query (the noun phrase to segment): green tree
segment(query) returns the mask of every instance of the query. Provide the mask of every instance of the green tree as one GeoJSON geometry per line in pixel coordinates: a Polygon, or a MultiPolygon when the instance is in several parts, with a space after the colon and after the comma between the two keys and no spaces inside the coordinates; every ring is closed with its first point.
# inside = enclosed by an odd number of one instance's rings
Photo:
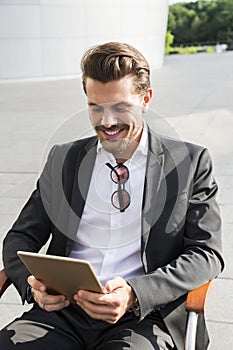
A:
{"type": "Polygon", "coordinates": [[[174,35],[170,33],[172,32],[168,31],[167,30],[166,37],[165,50],[165,54],[168,55],[170,53],[171,47],[173,43],[174,39],[174,35]]]}
{"type": "Polygon", "coordinates": [[[168,25],[168,30],[175,36],[174,41],[174,45],[181,44],[199,43],[208,42],[225,42],[230,46],[232,46],[233,34],[233,0],[199,0],[196,2],[184,3],[180,3],[170,6],[169,10],[168,25]]]}
{"type": "Polygon", "coordinates": [[[206,34],[213,40],[217,42],[221,42],[225,41],[228,45],[232,45],[233,33],[233,0],[213,0],[210,8],[208,12],[208,22],[206,25],[206,34]]]}

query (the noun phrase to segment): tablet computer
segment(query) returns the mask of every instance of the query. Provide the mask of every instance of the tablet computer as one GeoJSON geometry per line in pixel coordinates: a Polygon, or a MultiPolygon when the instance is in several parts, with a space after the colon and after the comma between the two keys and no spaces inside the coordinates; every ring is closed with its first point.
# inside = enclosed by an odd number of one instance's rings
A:
{"type": "Polygon", "coordinates": [[[21,251],[16,252],[19,257],[30,272],[47,287],[47,292],[50,294],[58,294],[65,295],[70,302],[74,302],[73,296],[80,289],[101,293],[105,293],[104,289],[100,282],[89,261],[75,259],[71,258],[44,254],[21,251]]]}

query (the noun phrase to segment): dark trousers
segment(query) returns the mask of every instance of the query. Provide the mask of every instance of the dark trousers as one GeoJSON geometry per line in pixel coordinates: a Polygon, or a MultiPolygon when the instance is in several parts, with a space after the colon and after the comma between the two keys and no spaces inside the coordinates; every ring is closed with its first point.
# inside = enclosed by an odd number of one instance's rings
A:
{"type": "Polygon", "coordinates": [[[146,318],[139,322],[139,318],[132,312],[127,312],[114,326],[103,321],[95,320],[90,317],[77,305],[70,305],[69,307],[58,312],[47,312],[34,305],[32,309],[24,314],[6,327],[0,333],[0,348],[6,350],[56,350],[110,350],[131,349],[136,350],[169,349],[173,349],[173,342],[159,314],[155,313],[150,314],[146,318]]]}

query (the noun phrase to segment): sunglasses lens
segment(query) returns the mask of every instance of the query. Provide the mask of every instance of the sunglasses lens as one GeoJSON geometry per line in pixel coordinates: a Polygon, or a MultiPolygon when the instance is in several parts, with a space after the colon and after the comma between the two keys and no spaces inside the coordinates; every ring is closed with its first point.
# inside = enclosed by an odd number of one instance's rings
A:
{"type": "Polygon", "coordinates": [[[122,213],[130,204],[130,197],[129,193],[125,190],[124,185],[127,181],[129,177],[129,172],[127,167],[121,163],[114,167],[109,163],[105,163],[111,170],[111,177],[112,181],[118,185],[118,190],[113,193],[111,197],[111,201],[113,206],[117,209],[119,209],[122,213]]]}
{"type": "Polygon", "coordinates": [[[125,166],[119,165],[114,168],[114,172],[112,169],[111,176],[112,180],[116,183],[124,184],[127,181],[129,177],[129,172],[128,170],[125,166]]]}
{"type": "Polygon", "coordinates": [[[130,202],[130,198],[129,194],[126,190],[122,189],[118,191],[115,191],[112,195],[112,203],[115,208],[122,210],[126,209],[129,206],[130,202]]]}

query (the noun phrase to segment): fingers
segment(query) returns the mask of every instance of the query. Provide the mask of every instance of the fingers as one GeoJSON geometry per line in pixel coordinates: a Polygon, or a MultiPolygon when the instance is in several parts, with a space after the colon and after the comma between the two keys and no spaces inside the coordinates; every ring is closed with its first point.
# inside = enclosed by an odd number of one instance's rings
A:
{"type": "Polygon", "coordinates": [[[117,307],[112,301],[112,295],[110,298],[110,295],[106,295],[106,298],[100,294],[96,295],[96,293],[92,293],[84,291],[79,291],[74,297],[77,303],[88,315],[94,319],[98,319],[103,320],[109,323],[114,323],[118,320],[119,314],[119,306],[117,307]]]}
{"type": "Polygon", "coordinates": [[[94,293],[82,290],[80,290],[74,297],[78,305],[90,316],[95,319],[103,320],[109,323],[113,323],[117,322],[120,317],[125,313],[124,307],[124,303],[122,303],[122,298],[116,293],[102,294],[94,293]]]}
{"type": "Polygon", "coordinates": [[[35,300],[41,308],[49,312],[53,311],[57,311],[62,309],[68,306],[71,303],[64,297],[66,296],[58,295],[50,295],[46,293],[40,294],[42,293],[38,294],[37,292],[35,292],[34,297],[35,300]]]}
{"type": "Polygon", "coordinates": [[[132,307],[134,298],[134,293],[131,287],[124,279],[120,277],[116,277],[106,283],[107,294],[100,294],[82,290],[78,291],[74,298],[79,306],[94,319],[100,319],[110,323],[115,323],[132,307]]]}
{"type": "Polygon", "coordinates": [[[31,287],[31,291],[35,300],[41,308],[49,312],[53,311],[57,311],[62,309],[67,306],[71,303],[62,295],[51,295],[46,292],[46,286],[35,278],[34,276],[29,276],[28,281],[28,282],[31,287]]]}
{"type": "Polygon", "coordinates": [[[84,305],[90,305],[88,304],[95,306],[102,306],[107,307],[111,309],[115,307],[118,302],[117,298],[112,294],[103,294],[95,293],[84,290],[79,290],[77,294],[74,297],[75,300],[83,304],[84,305]]]}

